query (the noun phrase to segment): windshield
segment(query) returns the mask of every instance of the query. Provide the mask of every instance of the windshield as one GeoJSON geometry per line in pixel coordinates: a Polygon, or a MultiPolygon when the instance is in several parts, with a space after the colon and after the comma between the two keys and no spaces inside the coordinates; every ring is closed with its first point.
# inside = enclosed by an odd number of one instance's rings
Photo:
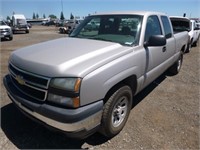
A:
{"type": "Polygon", "coordinates": [[[17,19],[17,24],[22,25],[26,25],[27,23],[25,19],[17,19]]]}
{"type": "Polygon", "coordinates": [[[0,21],[0,25],[7,25],[4,21],[0,21]]]}
{"type": "Polygon", "coordinates": [[[85,19],[70,35],[70,37],[84,38],[91,39],[99,40],[108,41],[119,43],[123,45],[129,45],[127,46],[136,45],[139,43],[139,37],[141,28],[142,20],[143,17],[138,15],[97,15],[95,16],[90,16],[85,19]]]}

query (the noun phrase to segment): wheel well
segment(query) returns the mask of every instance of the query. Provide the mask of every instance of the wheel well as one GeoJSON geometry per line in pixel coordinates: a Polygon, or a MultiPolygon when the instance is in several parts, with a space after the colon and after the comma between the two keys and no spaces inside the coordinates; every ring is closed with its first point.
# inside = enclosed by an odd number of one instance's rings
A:
{"type": "Polygon", "coordinates": [[[185,49],[186,45],[184,45],[181,49],[182,52],[185,52],[185,49]]]}
{"type": "Polygon", "coordinates": [[[136,91],[137,87],[137,79],[136,75],[131,75],[133,76],[128,77],[121,81],[116,84],[109,90],[104,98],[104,104],[108,99],[116,90],[125,85],[128,85],[132,90],[132,94],[134,95],[136,91]]]}

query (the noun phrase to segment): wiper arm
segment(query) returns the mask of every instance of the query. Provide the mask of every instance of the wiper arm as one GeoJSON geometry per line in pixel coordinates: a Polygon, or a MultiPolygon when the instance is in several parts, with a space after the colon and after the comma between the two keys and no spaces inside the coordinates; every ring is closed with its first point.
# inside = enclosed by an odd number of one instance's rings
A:
{"type": "Polygon", "coordinates": [[[100,40],[105,41],[114,42],[114,41],[102,38],[98,37],[92,37],[88,39],[100,40]]]}

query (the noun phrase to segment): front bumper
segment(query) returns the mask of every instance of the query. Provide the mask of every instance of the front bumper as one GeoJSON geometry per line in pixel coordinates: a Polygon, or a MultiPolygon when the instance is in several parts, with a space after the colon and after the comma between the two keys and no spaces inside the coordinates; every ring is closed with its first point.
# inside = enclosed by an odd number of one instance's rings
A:
{"type": "Polygon", "coordinates": [[[77,109],[72,109],[62,108],[51,105],[47,103],[43,103],[35,101],[31,101],[31,99],[21,93],[15,86],[12,82],[12,80],[9,75],[8,75],[3,78],[4,85],[7,91],[8,95],[13,102],[13,103],[17,105],[18,108],[30,116],[46,125],[60,130],[65,132],[67,134],[72,137],[76,137],[81,138],[80,136],[86,136],[92,131],[100,125],[102,113],[103,103],[103,101],[99,101],[89,105],[81,107],[77,109]]]}
{"type": "Polygon", "coordinates": [[[0,38],[13,37],[13,36],[12,32],[5,31],[7,32],[0,32],[0,38]]]}

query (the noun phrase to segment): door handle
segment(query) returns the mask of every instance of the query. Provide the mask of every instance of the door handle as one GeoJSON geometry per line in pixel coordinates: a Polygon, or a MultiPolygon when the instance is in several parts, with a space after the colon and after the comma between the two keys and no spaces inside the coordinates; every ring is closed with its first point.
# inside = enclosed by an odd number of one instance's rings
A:
{"type": "Polygon", "coordinates": [[[163,53],[164,52],[166,52],[166,50],[167,50],[165,46],[162,48],[163,53]]]}

